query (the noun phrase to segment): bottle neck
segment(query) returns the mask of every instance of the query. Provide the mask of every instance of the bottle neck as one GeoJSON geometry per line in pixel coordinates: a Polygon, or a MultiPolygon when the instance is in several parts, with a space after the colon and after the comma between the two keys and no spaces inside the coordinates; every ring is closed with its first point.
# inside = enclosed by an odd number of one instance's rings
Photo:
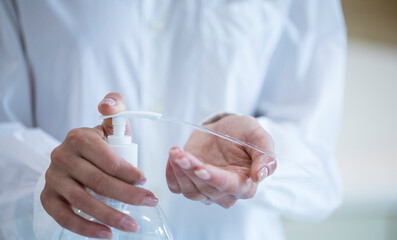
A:
{"type": "Polygon", "coordinates": [[[108,144],[113,145],[127,145],[132,143],[132,137],[127,135],[119,136],[111,135],[109,136],[108,137],[108,144]]]}

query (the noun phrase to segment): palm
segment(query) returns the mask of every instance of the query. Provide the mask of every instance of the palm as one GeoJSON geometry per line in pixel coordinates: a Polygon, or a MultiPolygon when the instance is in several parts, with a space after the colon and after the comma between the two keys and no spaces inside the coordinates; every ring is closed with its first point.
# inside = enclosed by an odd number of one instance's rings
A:
{"type": "MultiPolygon", "coordinates": [[[[250,169],[252,161],[250,155],[246,152],[245,148],[236,144],[221,138],[210,134],[201,132],[196,130],[192,135],[185,146],[185,150],[189,152],[205,163],[211,164],[229,171],[242,174],[249,176],[250,174],[250,169]]],[[[241,140],[245,141],[247,140],[246,131],[242,132],[241,125],[237,127],[230,126],[231,123],[238,125],[241,124],[248,119],[241,119],[238,123],[232,118],[237,118],[235,115],[221,120],[215,124],[208,124],[206,127],[221,133],[223,133],[241,140]]]]}

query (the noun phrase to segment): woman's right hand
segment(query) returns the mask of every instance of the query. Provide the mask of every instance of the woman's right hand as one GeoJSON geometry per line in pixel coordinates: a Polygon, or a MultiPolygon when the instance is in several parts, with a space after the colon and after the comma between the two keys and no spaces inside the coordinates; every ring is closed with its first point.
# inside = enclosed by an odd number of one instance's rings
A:
{"type": "MultiPolygon", "coordinates": [[[[45,210],[63,227],[77,233],[88,237],[109,239],[113,237],[110,228],[104,225],[84,219],[73,212],[72,207],[77,208],[105,224],[123,231],[135,232],[139,229],[134,219],[110,207],[98,200],[86,191],[86,187],[101,195],[126,203],[134,205],[157,206],[158,200],[154,194],[147,190],[133,185],[142,185],[146,180],[142,171],[136,168],[120,157],[105,141],[106,136],[112,134],[111,119],[106,119],[101,125],[94,128],[78,128],[70,131],[62,144],[53,150],[51,157],[51,163],[45,175],[46,183],[41,195],[41,201],[45,210]]],[[[114,114],[126,109],[123,95],[116,93],[109,93],[101,102],[98,107],[100,113],[106,115],[114,114]]],[[[130,132],[129,124],[126,132],[130,132]]]]}

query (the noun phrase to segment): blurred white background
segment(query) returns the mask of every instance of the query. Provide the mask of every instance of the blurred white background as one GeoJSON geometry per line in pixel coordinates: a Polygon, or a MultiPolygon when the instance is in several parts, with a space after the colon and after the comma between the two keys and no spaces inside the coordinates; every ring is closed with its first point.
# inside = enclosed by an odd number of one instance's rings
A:
{"type": "Polygon", "coordinates": [[[321,223],[301,223],[285,220],[287,240],[335,239],[364,240],[397,240],[397,0],[344,0],[343,4],[348,30],[349,38],[344,115],[337,151],[337,156],[344,185],[344,203],[329,219],[321,223]]]}

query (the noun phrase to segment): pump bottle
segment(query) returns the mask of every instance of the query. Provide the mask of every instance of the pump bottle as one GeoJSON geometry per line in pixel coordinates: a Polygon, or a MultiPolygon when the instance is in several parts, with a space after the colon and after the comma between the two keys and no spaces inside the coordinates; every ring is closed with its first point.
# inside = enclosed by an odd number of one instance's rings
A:
{"type": "MultiPolygon", "coordinates": [[[[159,205],[155,207],[139,206],[135,206],[124,203],[99,195],[88,189],[89,192],[99,200],[121,212],[128,215],[134,219],[139,227],[138,233],[124,232],[111,227],[113,234],[113,240],[172,240],[173,238],[163,213],[159,205]]],[[[119,154],[119,156],[126,160],[134,166],[138,166],[138,145],[132,142],[131,136],[125,135],[125,133],[127,118],[133,117],[148,118],[153,120],[157,119],[161,116],[160,114],[141,112],[122,112],[118,114],[100,117],[101,119],[112,118],[113,131],[113,135],[109,136],[107,140],[109,145],[119,154]]],[[[61,232],[60,240],[87,240],[93,238],[90,238],[78,235],[63,228],[61,232]]],[[[74,209],[75,213],[91,221],[99,222],[92,217],[84,213],[80,210],[74,209]]]]}

